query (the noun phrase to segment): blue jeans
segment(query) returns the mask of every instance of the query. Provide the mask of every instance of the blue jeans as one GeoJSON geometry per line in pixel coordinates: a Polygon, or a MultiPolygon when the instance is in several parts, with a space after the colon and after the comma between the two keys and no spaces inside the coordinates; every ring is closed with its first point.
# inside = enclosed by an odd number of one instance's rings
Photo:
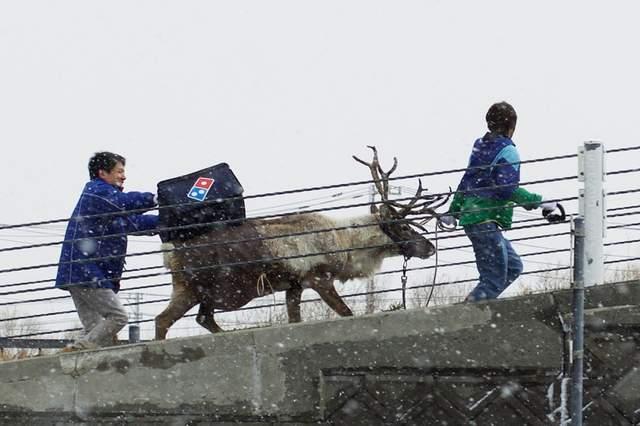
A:
{"type": "Polygon", "coordinates": [[[523,265],[518,254],[514,250],[511,244],[503,235],[497,224],[492,222],[465,226],[464,230],[472,244],[475,255],[476,264],[479,274],[479,282],[467,297],[468,301],[495,299],[520,275],[523,269],[523,265]]]}

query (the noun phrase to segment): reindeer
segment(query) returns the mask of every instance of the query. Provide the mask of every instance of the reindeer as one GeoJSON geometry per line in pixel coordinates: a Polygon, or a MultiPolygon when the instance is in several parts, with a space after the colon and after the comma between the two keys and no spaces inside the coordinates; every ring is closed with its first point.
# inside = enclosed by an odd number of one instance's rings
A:
{"type": "Polygon", "coordinates": [[[417,230],[426,231],[422,225],[435,216],[435,209],[446,202],[445,198],[426,195],[421,182],[415,195],[406,205],[389,199],[389,177],[397,167],[397,158],[388,173],[380,167],[376,147],[368,146],[373,152],[373,161],[368,163],[354,156],[355,160],[369,168],[382,201],[379,209],[372,205],[371,213],[348,219],[334,219],[323,215],[310,213],[265,220],[248,220],[237,226],[222,227],[186,241],[173,243],[173,248],[165,253],[165,264],[172,272],[173,290],[169,306],[155,318],[156,339],[165,339],[169,328],[196,304],[201,304],[195,321],[212,333],[223,331],[214,320],[213,309],[228,310],[237,309],[257,297],[279,291],[286,291],[286,304],[289,323],[301,322],[300,305],[303,289],[312,288],[339,316],[351,316],[352,312],[334,288],[334,280],[344,282],[351,279],[371,277],[380,267],[385,258],[400,255],[425,259],[433,255],[436,247],[417,230]],[[406,217],[417,215],[428,218],[419,223],[406,217]]]}

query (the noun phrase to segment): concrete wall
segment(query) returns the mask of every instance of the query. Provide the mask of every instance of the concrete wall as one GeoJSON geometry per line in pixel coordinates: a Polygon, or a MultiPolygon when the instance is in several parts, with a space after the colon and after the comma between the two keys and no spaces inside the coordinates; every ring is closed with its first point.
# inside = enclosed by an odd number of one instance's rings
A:
{"type": "MultiPolygon", "coordinates": [[[[41,424],[85,422],[196,424],[200,422],[293,423],[372,424],[381,423],[418,424],[428,418],[473,419],[477,424],[490,423],[524,410],[520,406],[540,406],[520,415],[524,425],[558,417],[561,409],[559,381],[567,346],[559,317],[570,323],[570,292],[565,291],[489,302],[391,312],[352,318],[239,331],[38,358],[0,364],[0,424],[41,424]],[[505,386],[524,382],[506,396],[487,397],[504,394],[505,386]],[[396,401],[392,410],[385,402],[396,401]]],[[[633,334],[640,322],[640,286],[634,283],[598,287],[589,291],[587,303],[588,333],[612,334],[618,345],[609,359],[607,342],[586,341],[599,355],[588,360],[588,365],[610,373],[612,398],[606,402],[631,420],[638,403],[640,381],[635,366],[636,343],[633,334]]]]}

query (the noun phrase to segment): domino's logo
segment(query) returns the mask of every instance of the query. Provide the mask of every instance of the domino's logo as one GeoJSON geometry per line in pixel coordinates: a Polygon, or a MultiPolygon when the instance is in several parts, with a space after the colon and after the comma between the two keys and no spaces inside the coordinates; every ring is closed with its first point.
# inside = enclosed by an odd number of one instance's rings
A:
{"type": "Polygon", "coordinates": [[[187,195],[188,198],[198,201],[204,201],[210,189],[214,183],[214,179],[210,178],[203,177],[199,177],[189,191],[187,195]]]}

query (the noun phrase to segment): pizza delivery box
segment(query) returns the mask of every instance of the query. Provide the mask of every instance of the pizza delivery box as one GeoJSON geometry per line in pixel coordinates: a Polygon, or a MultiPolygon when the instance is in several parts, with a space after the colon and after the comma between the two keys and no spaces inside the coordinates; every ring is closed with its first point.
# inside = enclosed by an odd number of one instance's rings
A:
{"type": "Polygon", "coordinates": [[[232,226],[242,223],[242,219],[246,218],[242,186],[232,171],[226,163],[222,163],[185,175],[158,182],[157,191],[159,210],[159,217],[160,237],[163,242],[184,241],[205,233],[217,226],[232,226]]]}

